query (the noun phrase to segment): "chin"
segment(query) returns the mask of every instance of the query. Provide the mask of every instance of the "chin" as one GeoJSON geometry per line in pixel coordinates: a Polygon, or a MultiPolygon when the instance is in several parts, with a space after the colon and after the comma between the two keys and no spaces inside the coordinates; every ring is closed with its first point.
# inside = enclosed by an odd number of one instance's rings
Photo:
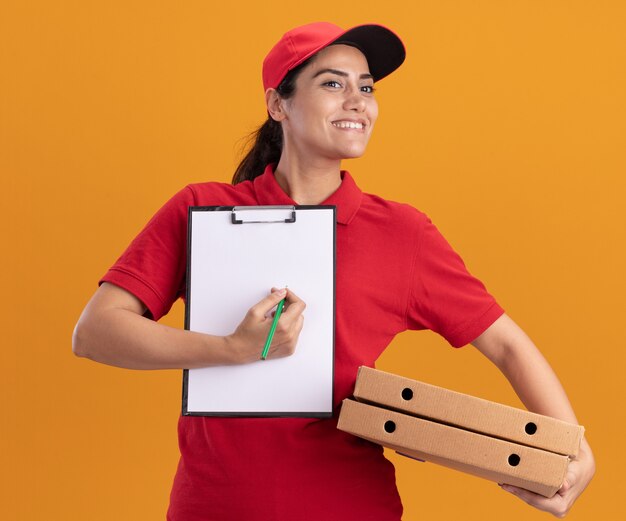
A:
{"type": "Polygon", "coordinates": [[[364,148],[363,150],[346,152],[342,155],[342,159],[354,159],[359,158],[363,156],[365,152],[364,148]]]}
{"type": "Polygon", "coordinates": [[[357,146],[343,147],[339,152],[339,156],[343,159],[353,159],[362,157],[365,153],[366,149],[366,146],[360,144],[357,146]]]}

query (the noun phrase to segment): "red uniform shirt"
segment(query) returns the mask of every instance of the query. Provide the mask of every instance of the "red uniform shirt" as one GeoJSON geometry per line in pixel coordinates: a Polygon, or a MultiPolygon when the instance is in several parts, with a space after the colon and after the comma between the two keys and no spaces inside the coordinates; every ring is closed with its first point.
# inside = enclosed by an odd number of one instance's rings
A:
{"type": "MultiPolygon", "coordinates": [[[[172,491],[168,520],[263,521],[351,520],[399,521],[402,511],[392,464],[384,458],[382,448],[336,429],[336,415],[333,419],[181,417],[179,421],[180,460],[172,491]]],[[[358,366],[371,366],[397,333],[410,329],[430,329],[442,335],[455,347],[470,343],[486,329],[504,312],[480,282],[468,273],[462,261],[424,214],[409,206],[362,193],[346,171],[339,189],[321,204],[337,206],[336,261],[335,406],[352,394],[358,366]]],[[[296,203],[277,184],[270,166],[261,177],[234,186],[220,183],[205,183],[186,186],[161,208],[102,279],[125,289],[140,298],[156,321],[168,312],[175,299],[184,296],[187,240],[187,210],[189,206],[283,205],[296,203]]]]}

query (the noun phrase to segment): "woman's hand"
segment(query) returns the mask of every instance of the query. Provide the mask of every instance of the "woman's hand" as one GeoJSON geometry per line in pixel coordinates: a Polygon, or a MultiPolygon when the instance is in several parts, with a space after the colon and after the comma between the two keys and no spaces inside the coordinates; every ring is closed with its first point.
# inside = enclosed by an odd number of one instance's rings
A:
{"type": "MultiPolygon", "coordinates": [[[[518,396],[530,411],[554,417],[574,424],[578,422],[567,396],[556,375],[546,360],[528,336],[506,315],[502,315],[480,336],[471,343],[496,365],[510,382],[518,396]]],[[[515,495],[536,508],[547,511],[558,517],[564,517],[569,511],[573,504],[589,483],[595,472],[595,464],[592,452],[587,442],[583,439],[578,457],[570,462],[563,485],[553,498],[547,498],[511,485],[502,485],[503,489],[515,495]]]]}
{"type": "Polygon", "coordinates": [[[547,498],[529,491],[509,485],[501,485],[501,488],[518,497],[535,508],[546,511],[560,518],[565,517],[578,497],[582,493],[589,483],[595,472],[595,463],[593,455],[587,442],[583,439],[579,455],[569,463],[565,479],[562,486],[552,498],[547,498]]]}
{"type": "Polygon", "coordinates": [[[273,320],[269,313],[284,297],[285,304],[277,325],[267,358],[276,358],[288,356],[294,353],[299,335],[303,327],[305,303],[290,290],[272,288],[272,293],[249,309],[244,319],[232,334],[226,337],[228,348],[232,350],[234,360],[238,363],[246,363],[259,360],[273,320]]]}
{"type": "Polygon", "coordinates": [[[104,364],[133,369],[188,369],[213,366],[230,365],[254,361],[260,358],[273,318],[265,316],[286,294],[286,305],[277,327],[269,354],[273,358],[293,354],[302,327],[305,304],[292,292],[281,293],[277,290],[251,308],[242,322],[234,333],[225,337],[174,328],[155,322],[143,316],[147,307],[130,292],[109,283],[102,283],[85,308],[76,326],[73,336],[73,349],[75,354],[104,364]]]}

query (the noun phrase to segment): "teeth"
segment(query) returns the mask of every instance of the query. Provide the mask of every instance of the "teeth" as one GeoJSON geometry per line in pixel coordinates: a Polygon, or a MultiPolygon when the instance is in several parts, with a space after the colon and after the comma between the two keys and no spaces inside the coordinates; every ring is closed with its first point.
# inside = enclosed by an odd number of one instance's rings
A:
{"type": "Polygon", "coordinates": [[[363,128],[363,124],[362,123],[343,121],[339,121],[337,122],[333,122],[333,125],[340,128],[362,129],[363,128]]]}

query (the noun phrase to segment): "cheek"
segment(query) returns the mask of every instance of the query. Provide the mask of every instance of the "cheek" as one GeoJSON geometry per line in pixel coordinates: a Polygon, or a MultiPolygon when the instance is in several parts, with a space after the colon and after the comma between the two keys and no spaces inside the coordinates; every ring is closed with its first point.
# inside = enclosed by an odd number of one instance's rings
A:
{"type": "Polygon", "coordinates": [[[299,104],[293,104],[289,118],[290,126],[300,134],[306,134],[314,133],[319,130],[320,122],[323,118],[324,111],[318,104],[310,103],[301,103],[299,104]]]}
{"type": "Polygon", "coordinates": [[[373,99],[368,111],[372,127],[373,127],[375,122],[376,122],[378,115],[378,107],[377,100],[373,99]]]}

